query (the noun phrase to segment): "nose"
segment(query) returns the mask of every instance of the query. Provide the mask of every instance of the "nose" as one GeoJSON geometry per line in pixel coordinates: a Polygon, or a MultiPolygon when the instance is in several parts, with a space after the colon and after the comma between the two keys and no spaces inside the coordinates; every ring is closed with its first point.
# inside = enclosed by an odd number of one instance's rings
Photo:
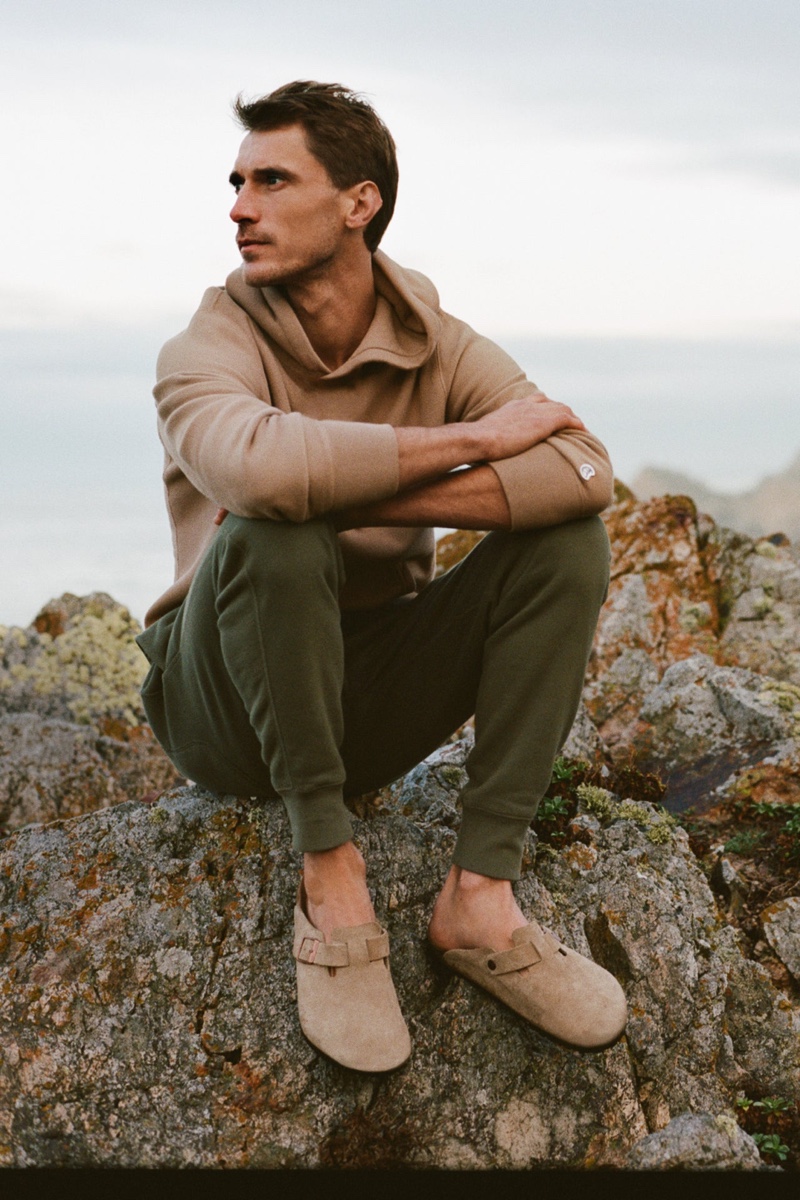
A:
{"type": "Polygon", "coordinates": [[[230,213],[231,220],[238,224],[239,223],[252,221],[256,219],[256,215],[253,211],[253,206],[249,198],[246,187],[243,186],[237,194],[236,198],[230,213]]]}

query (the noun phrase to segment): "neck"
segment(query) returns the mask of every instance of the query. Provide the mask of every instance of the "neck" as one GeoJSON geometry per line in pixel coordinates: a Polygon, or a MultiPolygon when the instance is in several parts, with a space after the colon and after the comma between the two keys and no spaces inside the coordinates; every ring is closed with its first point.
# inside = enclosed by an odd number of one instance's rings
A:
{"type": "Polygon", "coordinates": [[[372,269],[372,256],[365,248],[348,262],[333,261],[322,275],[286,286],[286,296],[316,353],[329,369],[334,370],[349,358],[364,338],[375,314],[376,298],[372,269]]]}

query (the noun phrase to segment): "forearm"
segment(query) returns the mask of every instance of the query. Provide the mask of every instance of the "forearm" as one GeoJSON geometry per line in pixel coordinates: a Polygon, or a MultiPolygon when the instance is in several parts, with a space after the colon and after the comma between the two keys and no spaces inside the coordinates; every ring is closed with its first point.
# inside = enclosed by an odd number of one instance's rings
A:
{"type": "Polygon", "coordinates": [[[343,510],[332,515],[337,530],[361,527],[391,526],[410,527],[445,527],[482,530],[510,529],[511,517],[503,488],[494,470],[488,466],[479,466],[467,470],[457,471],[435,480],[407,490],[389,499],[365,506],[343,510]]]}
{"type": "Polygon", "coordinates": [[[439,479],[456,468],[479,461],[482,449],[475,425],[467,423],[456,423],[433,427],[395,427],[398,449],[399,475],[399,492],[439,479]]]}

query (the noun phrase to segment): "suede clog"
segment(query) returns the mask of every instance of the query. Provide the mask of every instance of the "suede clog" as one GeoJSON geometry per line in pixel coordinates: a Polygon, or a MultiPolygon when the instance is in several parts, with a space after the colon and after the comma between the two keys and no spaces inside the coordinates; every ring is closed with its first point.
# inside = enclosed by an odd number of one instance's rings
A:
{"type": "Polygon", "coordinates": [[[615,978],[602,967],[560,943],[552,933],[532,922],[512,933],[514,948],[496,953],[488,948],[440,952],[442,959],[451,969],[483,988],[537,1028],[567,1044],[584,1049],[600,1049],[613,1043],[623,1032],[627,1021],[627,1007],[624,992],[615,978]]]}
{"type": "Polygon", "coordinates": [[[410,1036],[399,1006],[390,971],[388,935],[378,922],[334,929],[329,942],[325,942],[323,934],[312,925],[304,910],[301,888],[294,911],[295,932],[293,954],[296,961],[299,1017],[302,1030],[309,1042],[333,1060],[350,1069],[367,1072],[385,1072],[395,1069],[408,1059],[411,1052],[410,1036]]]}

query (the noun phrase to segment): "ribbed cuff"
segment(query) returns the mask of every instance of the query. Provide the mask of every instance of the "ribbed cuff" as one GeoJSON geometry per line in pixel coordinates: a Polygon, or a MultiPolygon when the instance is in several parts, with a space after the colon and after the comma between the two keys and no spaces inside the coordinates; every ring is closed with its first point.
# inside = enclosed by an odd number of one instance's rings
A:
{"type": "Polygon", "coordinates": [[[289,817],[293,838],[293,849],[303,852],[314,852],[332,849],[352,839],[353,833],[352,821],[343,800],[341,789],[332,788],[309,793],[294,793],[282,796],[289,817]]]}
{"type": "Polygon", "coordinates": [[[526,819],[513,818],[477,809],[464,808],[453,857],[455,865],[474,872],[494,878],[516,880],[520,877],[524,843],[530,822],[526,819]]]}

